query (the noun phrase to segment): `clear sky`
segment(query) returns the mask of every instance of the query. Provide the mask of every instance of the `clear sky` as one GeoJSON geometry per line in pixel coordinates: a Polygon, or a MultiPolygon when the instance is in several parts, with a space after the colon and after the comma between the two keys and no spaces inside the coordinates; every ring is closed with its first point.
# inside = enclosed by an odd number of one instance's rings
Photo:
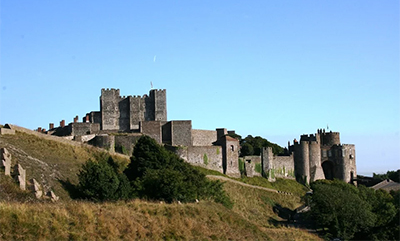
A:
{"type": "Polygon", "coordinates": [[[238,1],[195,1],[65,1],[20,1],[2,0],[0,7],[1,32],[0,41],[0,124],[10,123],[33,129],[39,127],[48,128],[48,122],[58,123],[64,118],[68,124],[77,114],[80,119],[87,112],[98,111],[101,88],[119,88],[122,95],[142,95],[148,93],[152,81],[154,88],[167,89],[168,120],[191,120],[194,129],[213,129],[223,127],[234,130],[242,136],[259,135],[283,146],[303,134],[315,133],[319,127],[341,132],[341,143],[356,144],[357,174],[380,173],[400,168],[399,0],[311,1],[238,1]]]}

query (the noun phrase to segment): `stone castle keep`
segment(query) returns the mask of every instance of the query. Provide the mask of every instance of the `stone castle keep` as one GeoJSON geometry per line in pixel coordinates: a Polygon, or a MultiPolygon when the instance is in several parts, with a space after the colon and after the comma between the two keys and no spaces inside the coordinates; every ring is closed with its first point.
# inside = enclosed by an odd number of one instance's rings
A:
{"type": "Polygon", "coordinates": [[[148,135],[189,163],[217,171],[233,177],[238,177],[242,174],[249,176],[265,176],[272,182],[276,177],[291,178],[303,183],[308,183],[320,179],[339,179],[351,183],[356,176],[355,145],[341,144],[338,132],[325,132],[325,130],[319,130],[314,134],[301,136],[300,141],[294,140],[291,146],[289,142],[286,155],[273,155],[271,148],[263,148],[260,156],[251,156],[239,157],[240,148],[239,141],[228,135],[236,133],[223,128],[219,128],[215,130],[202,130],[192,129],[192,120],[167,120],[166,90],[150,90],[149,95],[137,96],[125,96],[121,97],[119,89],[102,89],[100,99],[100,111],[92,111],[84,116],[82,122],[78,122],[78,115],[71,124],[65,125],[65,120],[61,121],[59,127],[54,127],[54,123],[50,123],[48,132],[39,128],[39,132],[60,136],[73,140],[84,142],[113,151],[119,152],[130,155],[137,140],[143,135],[148,135]]]}

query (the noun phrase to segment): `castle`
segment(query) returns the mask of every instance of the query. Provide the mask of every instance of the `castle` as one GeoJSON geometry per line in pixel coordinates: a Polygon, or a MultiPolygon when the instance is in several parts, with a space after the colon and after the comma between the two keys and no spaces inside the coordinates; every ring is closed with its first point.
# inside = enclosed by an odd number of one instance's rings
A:
{"type": "Polygon", "coordinates": [[[84,142],[113,151],[117,151],[130,155],[137,140],[143,135],[148,135],[189,163],[217,171],[233,177],[238,177],[242,174],[249,176],[264,176],[273,181],[278,177],[295,179],[302,183],[308,183],[320,179],[338,179],[348,182],[353,182],[356,176],[355,145],[341,144],[338,132],[325,132],[325,130],[318,130],[316,134],[302,135],[299,142],[295,139],[292,145],[288,144],[286,155],[273,155],[271,147],[263,148],[260,156],[249,156],[239,157],[240,147],[239,141],[230,136],[236,132],[221,128],[213,130],[204,130],[192,129],[192,120],[167,120],[166,90],[150,90],[149,95],[137,96],[125,96],[121,97],[119,89],[102,89],[100,99],[100,111],[92,111],[84,116],[82,122],[78,122],[78,116],[75,117],[73,123],[66,125],[63,119],[58,127],[54,127],[54,123],[50,123],[48,132],[39,128],[38,131],[64,137],[73,140],[84,142]]]}

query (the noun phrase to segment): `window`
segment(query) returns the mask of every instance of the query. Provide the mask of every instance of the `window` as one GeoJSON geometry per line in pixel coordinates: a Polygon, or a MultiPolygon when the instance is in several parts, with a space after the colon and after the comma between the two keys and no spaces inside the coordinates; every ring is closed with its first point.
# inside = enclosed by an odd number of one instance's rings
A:
{"type": "Polygon", "coordinates": [[[231,147],[231,151],[234,151],[234,145],[229,146],[231,147]]]}

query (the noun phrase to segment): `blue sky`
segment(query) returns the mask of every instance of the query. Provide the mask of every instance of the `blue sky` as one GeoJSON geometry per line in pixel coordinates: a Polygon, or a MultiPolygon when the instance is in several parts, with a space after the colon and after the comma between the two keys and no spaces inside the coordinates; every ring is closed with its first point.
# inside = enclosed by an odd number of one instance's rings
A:
{"type": "Polygon", "coordinates": [[[0,10],[0,94],[0,123],[12,123],[32,129],[39,127],[47,128],[50,122],[58,123],[64,118],[68,124],[78,114],[80,118],[87,112],[99,109],[100,88],[119,88],[122,95],[142,95],[148,93],[152,81],[154,88],[167,89],[168,120],[191,119],[195,129],[212,129],[223,127],[236,130],[239,135],[260,135],[283,146],[304,133],[315,133],[319,127],[341,132],[342,143],[356,144],[358,174],[380,173],[400,168],[400,140],[399,1],[392,0],[380,1],[263,1],[1,1],[0,10]]]}

